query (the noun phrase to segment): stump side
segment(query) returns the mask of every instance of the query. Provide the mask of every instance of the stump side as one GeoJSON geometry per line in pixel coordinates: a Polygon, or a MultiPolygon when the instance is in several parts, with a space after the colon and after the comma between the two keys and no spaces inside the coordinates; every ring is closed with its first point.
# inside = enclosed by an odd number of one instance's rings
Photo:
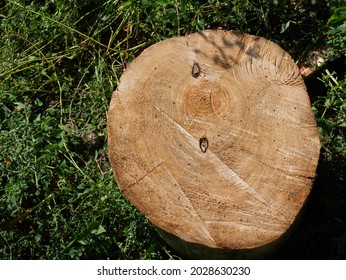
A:
{"type": "Polygon", "coordinates": [[[166,40],[149,47],[124,72],[110,103],[108,125],[109,157],[116,180],[122,192],[155,226],[185,242],[218,249],[245,250],[266,246],[284,235],[293,224],[307,199],[314,180],[320,149],[319,136],[306,89],[298,68],[287,53],[275,44],[262,38],[233,31],[207,30],[202,32],[166,40]]]}

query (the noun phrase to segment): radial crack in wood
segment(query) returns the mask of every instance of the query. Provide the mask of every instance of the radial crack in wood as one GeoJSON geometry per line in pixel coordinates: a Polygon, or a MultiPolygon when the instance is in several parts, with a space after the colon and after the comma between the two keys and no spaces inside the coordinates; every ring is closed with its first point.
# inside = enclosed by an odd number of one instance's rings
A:
{"type": "Polygon", "coordinates": [[[164,239],[182,255],[195,258],[214,258],[231,256],[227,252],[235,252],[236,257],[253,256],[281,240],[290,231],[298,217],[310,192],[316,172],[320,147],[319,136],[306,89],[298,68],[287,53],[275,44],[262,38],[233,31],[208,30],[186,36],[171,38],[151,46],[132,62],[122,75],[119,86],[114,93],[110,104],[108,125],[109,157],[119,189],[158,229],[164,239]]]}

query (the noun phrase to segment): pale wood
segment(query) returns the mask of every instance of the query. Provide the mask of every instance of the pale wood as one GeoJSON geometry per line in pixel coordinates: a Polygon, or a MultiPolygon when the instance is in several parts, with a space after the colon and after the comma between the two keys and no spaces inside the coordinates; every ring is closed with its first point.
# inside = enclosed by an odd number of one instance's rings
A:
{"type": "Polygon", "coordinates": [[[295,221],[309,194],[315,175],[320,146],[318,132],[305,86],[298,68],[287,53],[275,44],[262,38],[233,31],[207,30],[202,32],[162,41],[146,49],[124,72],[110,103],[108,126],[109,157],[117,183],[123,193],[155,226],[185,242],[202,245],[208,248],[241,250],[260,247],[272,243],[284,234],[295,221]],[[200,147],[200,140],[203,136],[208,139],[208,147],[204,153],[200,147]]]}

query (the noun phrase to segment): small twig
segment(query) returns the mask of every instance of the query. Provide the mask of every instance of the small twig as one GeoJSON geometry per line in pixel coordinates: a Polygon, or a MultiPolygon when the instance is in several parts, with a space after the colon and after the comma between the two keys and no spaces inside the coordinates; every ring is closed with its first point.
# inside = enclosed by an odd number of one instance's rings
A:
{"type": "Polygon", "coordinates": [[[43,205],[48,203],[50,200],[54,198],[55,194],[56,193],[51,193],[50,195],[43,200],[38,204],[34,206],[29,209],[28,209],[22,214],[13,220],[9,223],[9,227],[12,227],[20,221],[24,220],[24,219],[35,211],[39,208],[43,206],[43,205]]]}

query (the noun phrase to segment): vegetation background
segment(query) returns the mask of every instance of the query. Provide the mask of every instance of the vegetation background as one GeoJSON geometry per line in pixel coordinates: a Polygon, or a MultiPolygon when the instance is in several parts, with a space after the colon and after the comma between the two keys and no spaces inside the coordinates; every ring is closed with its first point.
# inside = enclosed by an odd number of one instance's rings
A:
{"type": "Polygon", "coordinates": [[[0,2],[0,259],[175,259],[179,257],[163,243],[151,225],[119,192],[107,159],[106,125],[108,108],[111,96],[125,67],[147,47],[161,40],[205,29],[233,29],[264,37],[275,42],[289,52],[298,65],[309,60],[314,51],[328,61],[306,80],[323,145],[317,179],[302,222],[292,237],[274,258],[281,259],[346,259],[346,253],[346,169],[345,112],[346,108],[345,67],[346,8],[343,0],[235,0],[229,1],[203,0],[87,0],[83,1],[69,0],[10,0],[0,2]]]}

